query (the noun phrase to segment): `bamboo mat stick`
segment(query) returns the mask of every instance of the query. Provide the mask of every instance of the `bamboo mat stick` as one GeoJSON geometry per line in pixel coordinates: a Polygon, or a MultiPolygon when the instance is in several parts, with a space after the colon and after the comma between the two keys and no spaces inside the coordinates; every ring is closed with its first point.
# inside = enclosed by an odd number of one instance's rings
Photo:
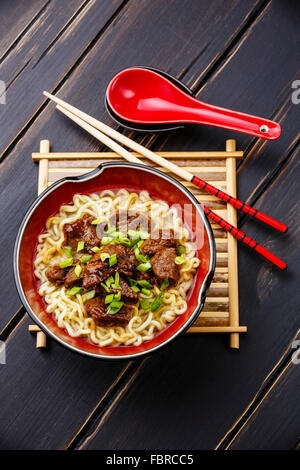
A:
{"type": "MultiPolygon", "coordinates": [[[[48,174],[48,161],[47,157],[40,159],[39,168],[38,189],[38,195],[39,195],[47,188],[48,174]]],[[[48,154],[50,151],[50,144],[49,140],[41,140],[40,145],[40,153],[43,154],[48,154]]]]}
{"type": "MultiPolygon", "coordinates": [[[[44,158],[40,160],[39,165],[38,189],[38,196],[47,188],[48,184],[48,158],[44,158]]],[[[29,325],[29,332],[36,332],[36,348],[45,348],[47,343],[47,337],[45,333],[36,325],[29,325]]],[[[50,144],[49,140],[40,140],[40,154],[48,154],[50,151],[50,144]]]]}
{"type": "MultiPolygon", "coordinates": [[[[156,152],[156,154],[164,158],[173,159],[178,160],[187,158],[192,160],[205,159],[212,159],[220,160],[225,159],[228,157],[237,158],[241,159],[243,156],[243,151],[238,151],[229,153],[225,151],[195,151],[168,152],[165,151],[161,152],[156,152]]],[[[88,159],[92,160],[97,159],[102,159],[104,155],[108,159],[119,158],[116,154],[112,152],[105,152],[105,154],[102,152],[50,152],[44,155],[37,152],[32,152],[32,159],[37,162],[43,158],[47,158],[49,160],[83,160],[88,159]]],[[[141,153],[136,152],[135,151],[137,157],[141,153]]]]}
{"type": "Polygon", "coordinates": [[[211,327],[193,327],[193,326],[186,332],[189,333],[226,333],[237,334],[237,337],[239,333],[246,333],[247,331],[247,327],[243,326],[239,326],[235,327],[231,326],[223,326],[215,327],[217,326],[211,327]]]}
{"type": "MultiPolygon", "coordinates": [[[[238,293],[238,280],[237,257],[237,240],[233,237],[228,237],[228,251],[232,254],[228,259],[228,273],[229,277],[232,281],[229,287],[229,302],[230,326],[235,327],[239,326],[239,316],[238,293]]],[[[234,158],[229,158],[226,160],[227,172],[227,191],[235,197],[236,197],[236,180],[235,176],[236,172],[236,162],[234,158]]],[[[232,206],[228,205],[227,210],[227,218],[230,223],[235,226],[237,225],[237,216],[236,212],[232,206]]],[[[230,347],[238,349],[239,347],[239,335],[233,332],[230,336],[230,347]]],[[[236,144],[235,140],[226,140],[226,150],[235,152],[236,144]]]]}

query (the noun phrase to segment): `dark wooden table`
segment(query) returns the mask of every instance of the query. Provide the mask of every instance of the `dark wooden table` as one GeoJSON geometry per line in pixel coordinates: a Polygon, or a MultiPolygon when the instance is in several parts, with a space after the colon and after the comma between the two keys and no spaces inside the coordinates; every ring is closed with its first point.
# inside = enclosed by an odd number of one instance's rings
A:
{"type": "MultiPolygon", "coordinates": [[[[300,229],[297,220],[299,213],[299,105],[292,103],[293,82],[300,79],[299,0],[269,0],[1,0],[0,5],[0,78],[6,86],[6,105],[2,95],[0,107],[1,124],[0,147],[2,155],[1,176],[1,306],[0,323],[1,339],[6,342],[6,365],[0,365],[0,448],[5,449],[292,449],[299,447],[300,415],[300,367],[295,359],[295,342],[299,337],[299,253],[300,229]],[[270,142],[219,129],[198,126],[166,135],[156,135],[149,144],[153,150],[223,150],[225,138],[236,138],[238,148],[244,150],[245,156],[238,169],[238,196],[290,226],[285,236],[240,215],[239,226],[288,263],[288,271],[283,273],[239,245],[240,316],[242,325],[248,325],[248,335],[241,337],[240,351],[233,351],[228,348],[228,337],[215,335],[184,335],[166,349],[144,360],[111,364],[75,355],[50,340],[48,350],[35,350],[35,338],[26,331],[30,321],[16,293],[12,269],[12,252],[17,229],[26,209],[37,194],[37,166],[31,161],[31,152],[39,150],[39,140],[49,138],[53,151],[99,151],[103,149],[98,142],[60,115],[42,94],[44,88],[115,127],[104,108],[104,93],[110,78],[121,69],[133,65],[153,65],[178,77],[204,101],[279,121],[282,126],[282,135],[278,141],[270,142]]],[[[137,142],[145,138],[143,134],[133,134],[137,142]]]]}

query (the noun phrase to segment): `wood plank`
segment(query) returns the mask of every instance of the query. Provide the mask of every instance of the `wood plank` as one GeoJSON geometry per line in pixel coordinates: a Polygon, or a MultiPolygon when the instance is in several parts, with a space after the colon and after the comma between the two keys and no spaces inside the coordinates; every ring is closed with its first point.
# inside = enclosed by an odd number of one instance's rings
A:
{"type": "Polygon", "coordinates": [[[0,62],[2,62],[5,56],[9,54],[12,49],[16,46],[20,39],[26,32],[34,21],[36,21],[39,16],[47,6],[49,2],[48,0],[33,0],[29,2],[25,0],[20,0],[17,2],[13,2],[10,0],[2,0],[0,3],[0,17],[4,19],[1,24],[0,51],[0,62]]]}
{"type": "Polygon", "coordinates": [[[289,352],[290,359],[278,376],[265,395],[245,422],[234,439],[230,443],[226,448],[233,450],[266,450],[295,449],[297,445],[299,437],[300,417],[300,406],[298,393],[300,386],[299,361],[299,345],[300,334],[298,334],[292,342],[289,352]]]}
{"type": "Polygon", "coordinates": [[[6,403],[1,412],[0,431],[1,436],[0,449],[20,450],[49,449],[62,449],[94,410],[96,405],[109,391],[125,372],[130,363],[112,363],[100,361],[94,361],[69,351],[52,341],[49,350],[35,350],[35,339],[28,331],[28,324],[33,322],[26,316],[6,342],[6,365],[1,367],[0,390],[2,403],[6,403]]]}
{"type": "Polygon", "coordinates": [[[42,93],[44,89],[53,90],[64,78],[101,30],[122,4],[122,0],[111,1],[107,0],[92,2],[84,0],[74,0],[67,2],[62,2],[58,0],[52,0],[18,43],[18,47],[14,48],[0,66],[0,77],[6,84],[6,101],[10,103],[9,109],[5,106],[0,106],[0,115],[2,131],[0,138],[0,155],[8,148],[12,140],[27,126],[34,115],[46,100],[42,93]],[[26,98],[23,92],[26,88],[26,98]]]}

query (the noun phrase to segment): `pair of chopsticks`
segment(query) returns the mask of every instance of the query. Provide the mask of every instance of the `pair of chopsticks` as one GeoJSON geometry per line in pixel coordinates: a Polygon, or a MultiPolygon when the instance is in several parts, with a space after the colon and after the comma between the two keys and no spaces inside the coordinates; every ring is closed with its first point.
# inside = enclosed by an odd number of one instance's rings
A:
{"type": "MultiPolygon", "coordinates": [[[[161,166],[169,170],[184,180],[191,182],[207,192],[243,211],[249,215],[260,220],[265,223],[282,232],[287,232],[287,226],[277,221],[248,205],[227,194],[187,171],[153,152],[103,123],[90,116],[82,111],[45,91],[44,90],[43,94],[57,104],[57,109],[68,117],[93,136],[115,152],[131,162],[145,165],[142,161],[133,155],[112,139],[113,138],[132,150],[142,155],[161,166]]],[[[203,205],[205,214],[212,220],[244,244],[260,254],[283,271],[288,265],[281,260],[261,245],[234,226],[203,205]]]]}

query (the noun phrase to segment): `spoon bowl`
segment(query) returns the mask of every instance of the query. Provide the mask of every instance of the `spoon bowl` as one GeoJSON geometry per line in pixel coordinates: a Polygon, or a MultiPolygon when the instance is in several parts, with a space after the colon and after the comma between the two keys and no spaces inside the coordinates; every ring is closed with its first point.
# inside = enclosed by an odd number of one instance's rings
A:
{"type": "Polygon", "coordinates": [[[179,81],[164,72],[150,68],[134,67],[122,71],[115,75],[109,84],[106,93],[106,100],[107,108],[112,117],[124,126],[137,130],[155,131],[166,130],[182,127],[187,124],[205,124],[237,131],[274,141],[280,136],[281,129],[279,124],[269,120],[231,110],[210,105],[195,98],[190,90],[179,81]]]}

